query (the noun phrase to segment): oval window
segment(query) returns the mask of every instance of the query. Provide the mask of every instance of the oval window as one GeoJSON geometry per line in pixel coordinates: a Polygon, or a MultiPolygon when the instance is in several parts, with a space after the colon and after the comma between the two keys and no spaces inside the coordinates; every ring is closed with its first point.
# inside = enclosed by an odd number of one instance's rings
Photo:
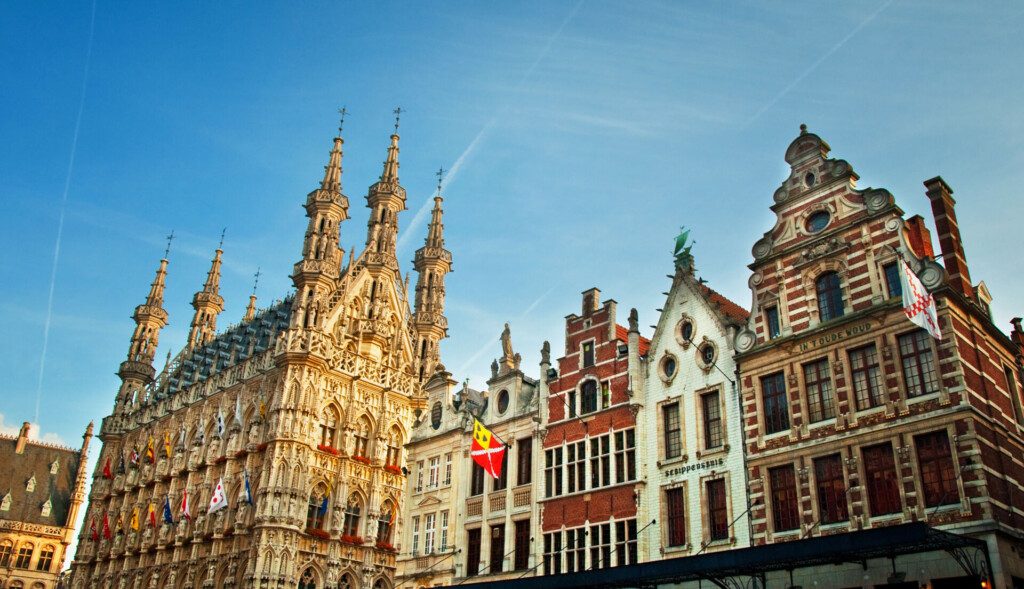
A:
{"type": "Polygon", "coordinates": [[[666,378],[671,378],[674,376],[676,369],[676,360],[672,357],[668,356],[663,359],[662,365],[662,369],[663,373],[666,378]]]}
{"type": "Polygon", "coordinates": [[[816,233],[821,231],[828,225],[830,218],[830,214],[826,211],[818,211],[809,216],[806,221],[806,228],[809,233],[816,233]]]}
{"type": "Polygon", "coordinates": [[[706,365],[710,365],[714,363],[715,357],[715,350],[713,346],[706,344],[701,348],[701,356],[702,360],[706,365]]]}
{"type": "Polygon", "coordinates": [[[681,327],[681,335],[684,341],[691,341],[693,334],[693,324],[689,321],[684,321],[681,327]]]}
{"type": "Polygon", "coordinates": [[[808,188],[812,187],[815,183],[816,178],[814,174],[812,173],[808,173],[805,177],[805,184],[808,188]]]}
{"type": "Polygon", "coordinates": [[[509,394],[507,390],[501,390],[498,395],[498,410],[499,414],[503,414],[507,410],[509,403],[509,394]]]}
{"type": "Polygon", "coordinates": [[[431,410],[431,422],[432,428],[436,430],[440,427],[441,423],[442,411],[442,407],[440,402],[435,402],[431,410]]]}

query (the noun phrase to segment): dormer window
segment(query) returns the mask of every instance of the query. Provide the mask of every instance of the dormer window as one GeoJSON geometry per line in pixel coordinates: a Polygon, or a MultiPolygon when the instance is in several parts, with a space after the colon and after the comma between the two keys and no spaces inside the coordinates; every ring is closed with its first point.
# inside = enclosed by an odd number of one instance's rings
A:
{"type": "Polygon", "coordinates": [[[26,491],[30,493],[34,491],[36,484],[36,480],[34,476],[34,475],[27,481],[26,486],[26,491]]]}
{"type": "Polygon", "coordinates": [[[54,461],[50,466],[50,473],[53,474],[57,474],[59,470],[59,460],[54,460],[54,461]]]}
{"type": "Polygon", "coordinates": [[[0,501],[0,511],[9,511],[11,507],[12,499],[11,493],[8,491],[0,501]]]}
{"type": "Polygon", "coordinates": [[[41,516],[46,517],[50,515],[52,508],[51,500],[47,498],[47,501],[42,505],[41,510],[41,516]]]}
{"type": "Polygon", "coordinates": [[[844,312],[844,306],[841,285],[839,275],[835,272],[830,271],[819,276],[816,281],[816,292],[819,314],[819,318],[821,322],[829,321],[843,316],[844,312]]]}

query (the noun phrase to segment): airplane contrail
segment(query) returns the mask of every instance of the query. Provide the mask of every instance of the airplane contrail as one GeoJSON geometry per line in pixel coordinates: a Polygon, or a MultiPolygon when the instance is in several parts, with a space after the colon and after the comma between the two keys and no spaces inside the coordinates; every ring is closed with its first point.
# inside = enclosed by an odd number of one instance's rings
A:
{"type": "Polygon", "coordinates": [[[66,208],[80,130],[80,125],[83,113],[95,30],[96,0],[93,0],[92,6],[89,35],[80,100],[72,140],[69,163],[62,196],[50,278],[46,315],[44,322],[44,330],[37,385],[34,423],[39,423],[39,417],[42,393],[42,387],[48,344],[48,340],[51,324],[56,275],[59,259],[66,208]]]}
{"type": "Polygon", "coordinates": [[[748,126],[776,104],[832,55],[842,47],[854,36],[868,24],[874,20],[877,16],[896,0],[888,0],[847,34],[847,35],[820,57],[795,79],[759,110],[754,115],[747,123],[748,126]]]}

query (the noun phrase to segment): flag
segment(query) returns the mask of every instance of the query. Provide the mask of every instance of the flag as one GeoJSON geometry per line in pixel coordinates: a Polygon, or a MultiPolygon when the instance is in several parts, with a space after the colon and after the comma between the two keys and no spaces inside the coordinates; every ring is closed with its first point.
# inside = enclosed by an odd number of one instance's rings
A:
{"type": "Polygon", "coordinates": [[[240,394],[236,396],[235,419],[238,425],[241,426],[243,425],[243,420],[241,400],[241,396],[240,394]]]}
{"type": "Polygon", "coordinates": [[[165,496],[165,503],[163,509],[163,519],[166,524],[172,524],[174,523],[171,510],[171,505],[169,500],[169,496],[165,496]]]}
{"type": "Polygon", "coordinates": [[[98,540],[99,534],[96,525],[95,518],[90,519],[90,536],[93,541],[98,540]]]}
{"type": "Polygon", "coordinates": [[[487,473],[495,479],[500,478],[503,460],[506,447],[493,437],[490,431],[478,420],[474,419],[473,436],[471,448],[471,455],[476,463],[487,473]]]}
{"type": "Polygon", "coordinates": [[[904,312],[910,321],[924,329],[935,338],[941,340],[941,334],[938,322],[935,301],[933,295],[926,290],[918,278],[912,271],[904,259],[900,259],[900,272],[904,312]]]}
{"type": "Polygon", "coordinates": [[[219,479],[212,496],[208,510],[208,513],[213,513],[229,506],[223,486],[222,479],[219,479]]]}
{"type": "Polygon", "coordinates": [[[222,413],[220,409],[218,409],[216,426],[217,428],[217,432],[218,436],[222,436],[224,432],[224,422],[222,413]]]}
{"type": "Polygon", "coordinates": [[[249,476],[247,470],[244,473],[244,484],[245,500],[249,505],[253,505],[249,476]]]}
{"type": "Polygon", "coordinates": [[[164,447],[167,458],[171,458],[172,454],[172,447],[169,432],[164,432],[164,447]]]}
{"type": "Polygon", "coordinates": [[[154,503],[150,502],[148,508],[147,518],[151,527],[155,528],[157,524],[156,508],[154,503]]]}
{"type": "Polygon", "coordinates": [[[117,533],[123,533],[124,529],[124,521],[123,514],[119,513],[115,522],[114,527],[117,533]]]}
{"type": "Polygon", "coordinates": [[[135,531],[139,530],[140,525],[139,518],[139,510],[138,506],[133,508],[130,524],[130,528],[135,531]]]}
{"type": "Polygon", "coordinates": [[[152,435],[150,435],[147,442],[147,446],[145,454],[147,459],[151,464],[155,463],[156,457],[155,447],[154,440],[152,435]]]}
{"type": "Polygon", "coordinates": [[[190,521],[191,521],[191,515],[188,500],[188,494],[187,489],[183,489],[182,498],[179,511],[181,516],[182,517],[190,521]]]}
{"type": "Polygon", "coordinates": [[[111,462],[109,455],[103,468],[103,477],[107,479],[112,479],[111,462]]]}
{"type": "Polygon", "coordinates": [[[332,486],[329,480],[327,483],[327,489],[320,506],[318,514],[323,516],[327,511],[329,499],[332,491],[332,486]]]}
{"type": "Polygon", "coordinates": [[[123,451],[119,453],[119,462],[117,468],[117,474],[125,474],[125,462],[124,455],[123,451]]]}
{"type": "Polygon", "coordinates": [[[135,447],[133,447],[129,455],[129,461],[131,465],[136,466],[139,460],[139,455],[135,447]]]}
{"type": "Polygon", "coordinates": [[[265,394],[261,394],[259,405],[259,413],[261,417],[265,417],[267,411],[267,407],[266,403],[265,394]]]}
{"type": "Polygon", "coordinates": [[[107,539],[111,539],[111,529],[110,527],[108,513],[104,512],[102,524],[102,530],[103,536],[107,539]]]}

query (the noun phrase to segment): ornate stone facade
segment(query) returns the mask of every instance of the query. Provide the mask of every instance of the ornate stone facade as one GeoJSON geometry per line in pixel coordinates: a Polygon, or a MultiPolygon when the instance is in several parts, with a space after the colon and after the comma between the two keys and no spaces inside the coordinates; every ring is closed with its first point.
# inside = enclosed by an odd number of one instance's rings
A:
{"type": "Polygon", "coordinates": [[[100,533],[81,532],[71,583],[76,588],[334,587],[392,589],[406,483],[404,448],[417,415],[426,406],[421,383],[438,361],[437,343],[446,336],[443,275],[451,268],[451,254],[444,249],[441,198],[437,197],[425,248],[417,252],[416,304],[413,308],[407,281],[402,281],[395,252],[399,212],[406,209],[406,194],[398,180],[398,134],[392,135],[383,172],[366,197],[370,212],[365,250],[344,264],[345,253],[339,246],[340,226],[348,216],[348,199],[341,191],[342,138],[336,137],[324,178],[305,200],[308,222],[301,257],[292,274],[295,293],[257,313],[251,300],[244,322],[216,335],[216,317],[223,305],[218,290],[221,249],[217,250],[206,284],[192,302],[196,310],[187,347],[157,375],[152,364],[160,328],[166,324],[163,289],[168,261],[162,260],[147,301],[135,310],[136,330],[120,373],[123,382],[112,414],[104,420],[99,434],[103,442],[85,520],[96,524],[100,533]],[[217,481],[224,481],[229,507],[209,515],[207,507],[217,481]],[[191,519],[183,516],[182,499],[187,494],[191,519]],[[164,521],[164,506],[168,505],[173,524],[164,521]]]}
{"type": "MultiPolygon", "coordinates": [[[[921,217],[904,218],[892,195],[884,189],[856,189],[857,176],[845,161],[828,158],[829,145],[804,128],[785,153],[792,172],[775,194],[776,225],[754,245],[750,281],[754,304],[749,326],[736,336],[755,545],[919,521],[942,529],[983,538],[990,546],[995,587],[1014,587],[1024,575],[1024,562],[1020,558],[1024,471],[1018,459],[1024,452],[1020,390],[1020,347],[994,326],[989,315],[987,290],[970,282],[949,188],[940,177],[925,182],[939,234],[943,265],[937,263],[921,217]],[[935,297],[943,339],[937,341],[904,315],[898,265],[901,256],[935,297]]],[[[961,562],[933,552],[928,560],[901,559],[902,569],[911,571],[906,580],[924,583],[939,577],[990,578],[980,562],[961,562]]],[[[833,579],[838,587],[882,580],[884,571],[858,571],[833,579]]],[[[822,570],[794,580],[807,586],[822,570]]]]}
{"type": "Polygon", "coordinates": [[[65,560],[65,553],[74,535],[74,526],[85,497],[87,452],[93,433],[93,424],[89,424],[83,437],[83,444],[80,450],[29,440],[29,423],[25,421],[17,437],[0,436],[0,470],[6,483],[0,487],[0,588],[51,589],[58,586],[58,578],[65,560]]]}

